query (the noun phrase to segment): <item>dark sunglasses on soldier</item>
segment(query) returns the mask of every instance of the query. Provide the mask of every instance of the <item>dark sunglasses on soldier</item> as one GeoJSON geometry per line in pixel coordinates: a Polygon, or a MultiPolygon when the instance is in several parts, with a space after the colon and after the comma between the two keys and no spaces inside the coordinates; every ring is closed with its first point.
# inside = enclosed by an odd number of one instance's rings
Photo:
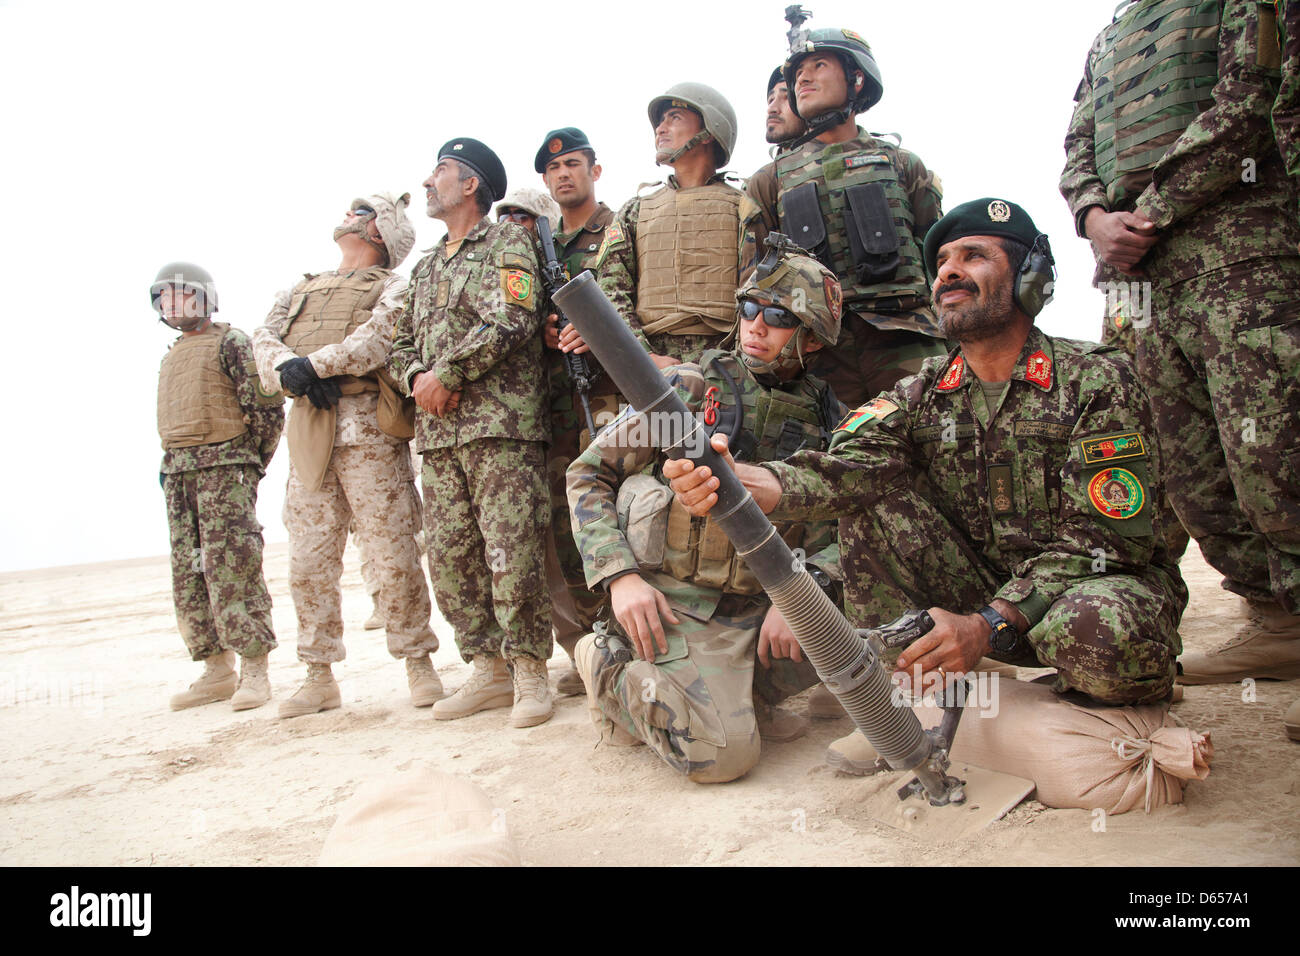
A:
{"type": "Polygon", "coordinates": [[[741,318],[752,320],[761,313],[765,324],[774,328],[794,328],[802,324],[798,317],[787,309],[777,306],[766,306],[749,299],[743,299],[739,301],[737,310],[741,318]]]}
{"type": "Polygon", "coordinates": [[[498,218],[498,222],[513,221],[519,223],[525,223],[536,219],[532,214],[522,210],[512,209],[514,210],[505,210],[500,213],[498,218]]]}
{"type": "Polygon", "coordinates": [[[369,216],[375,216],[376,214],[375,210],[370,207],[363,205],[359,205],[352,209],[352,213],[358,217],[369,216]]]}

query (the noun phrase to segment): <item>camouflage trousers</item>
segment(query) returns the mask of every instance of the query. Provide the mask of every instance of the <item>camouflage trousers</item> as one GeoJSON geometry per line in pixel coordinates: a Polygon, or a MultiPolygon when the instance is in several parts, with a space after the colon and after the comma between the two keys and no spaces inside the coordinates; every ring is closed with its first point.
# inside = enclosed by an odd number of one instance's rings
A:
{"type": "Polygon", "coordinates": [[[1300,353],[1300,256],[1250,260],[1207,274],[1152,289],[1152,325],[1138,336],[1138,369],[1149,394],[1162,444],[1166,445],[1166,484],[1171,502],[1185,528],[1197,540],[1208,563],[1225,576],[1224,587],[1253,600],[1280,602],[1290,613],[1300,613],[1300,353]]]}
{"type": "Polygon", "coordinates": [[[724,594],[711,617],[703,621],[672,599],[670,587],[662,587],[662,575],[648,575],[648,582],[666,592],[680,624],[663,623],[669,652],[657,656],[653,662],[636,659],[622,665],[598,647],[594,666],[596,686],[589,689],[603,716],[647,743],[667,764],[696,782],[730,782],[748,772],[758,761],[761,745],[753,705],[753,694],[773,704],[818,682],[815,670],[805,661],[774,660],[771,670],[756,666],[756,645],[770,603],[763,594],[752,598],[724,594]]]}
{"type": "Polygon", "coordinates": [[[479,655],[549,659],[553,648],[550,604],[545,581],[545,542],[550,513],[545,474],[545,451],[543,443],[503,438],[486,438],[425,453],[422,473],[428,558],[435,599],[445,619],[454,629],[457,646],[464,661],[479,655]]]}
{"type": "Polygon", "coordinates": [[[283,517],[290,536],[290,586],[298,621],[298,658],[307,663],[334,663],[345,659],[340,581],[349,526],[353,525],[361,550],[371,564],[379,583],[378,604],[386,623],[388,652],[395,658],[421,657],[436,651],[439,643],[430,626],[431,604],[414,537],[419,528],[419,507],[405,442],[335,447],[319,491],[308,490],[291,464],[283,517]]]}
{"type": "Polygon", "coordinates": [[[223,465],[165,475],[163,483],[171,544],[173,595],[179,629],[192,660],[203,660],[229,649],[245,657],[259,657],[277,646],[271,622],[271,603],[262,570],[263,539],[256,513],[257,490],[261,475],[254,465],[223,465]]]}
{"type": "MultiPolygon", "coordinates": [[[[1177,629],[1188,596],[1180,576],[1151,569],[1146,576],[1103,574],[1082,579],[1059,595],[1027,636],[1027,644],[1019,654],[988,656],[1022,666],[1057,668],[1055,691],[1078,690],[1105,704],[1125,705],[1166,700],[1171,693],[1181,644],[1177,629]]],[[[1010,575],[993,568],[923,494],[901,489],[880,502],[873,513],[840,518],[839,527],[847,615],[856,626],[867,627],[889,622],[909,609],[939,607],[957,614],[972,614],[989,602],[1010,575]]]]}
{"type": "MultiPolygon", "coordinates": [[[[356,534],[355,516],[348,532],[355,537],[361,558],[359,572],[368,593],[377,601],[381,583],[379,574],[374,561],[368,554],[363,539],[356,534]]],[[[408,446],[411,458],[413,476],[418,474],[422,466],[422,457],[414,450],[415,446],[413,440],[408,446]]],[[[422,532],[417,532],[415,539],[418,553],[423,553],[422,532]]],[[[422,514],[422,509],[417,509],[417,515],[422,514]]]]}
{"type": "MultiPolygon", "coordinates": [[[[946,340],[914,331],[877,328],[857,313],[845,310],[839,341],[833,348],[824,349],[814,357],[811,371],[830,385],[836,397],[851,410],[893,387],[901,379],[918,372],[925,359],[947,354],[946,340]]],[[[927,311],[919,314],[933,322],[927,311]]]]}

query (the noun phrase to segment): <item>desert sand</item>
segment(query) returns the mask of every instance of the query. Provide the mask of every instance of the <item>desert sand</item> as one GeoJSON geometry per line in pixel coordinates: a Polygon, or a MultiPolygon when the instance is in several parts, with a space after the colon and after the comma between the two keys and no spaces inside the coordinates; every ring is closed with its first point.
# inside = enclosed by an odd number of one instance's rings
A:
{"type": "MultiPolygon", "coordinates": [[[[852,729],[849,720],[815,721],[807,737],[791,743],[766,745],[761,763],[742,780],[717,787],[689,784],[646,749],[597,746],[583,698],[561,698],[552,721],[526,731],[508,728],[504,709],[444,723],[409,705],[403,665],[387,656],[382,632],[361,629],[370,606],[350,548],[344,577],[348,659],[334,668],[343,692],[342,709],[287,721],[276,720],[276,701],[292,694],[304,672],[294,655],[295,621],[287,587],[287,548],[269,546],[266,565],[280,647],[271,654],[272,704],[236,715],[225,702],[173,714],[167,699],[199,675],[176,634],[166,557],[0,575],[0,863],[7,865],[313,865],[342,803],[365,781],[419,765],[459,774],[478,784],[501,810],[526,865],[768,864],[1223,865],[1300,863],[1300,745],[1286,740],[1280,716],[1300,692],[1300,681],[1258,683],[1254,702],[1245,702],[1241,685],[1191,687],[1174,711],[1192,728],[1212,735],[1216,753],[1209,779],[1188,784],[1183,805],[1108,817],[1101,833],[1089,811],[1050,809],[1030,798],[975,838],[935,846],[864,817],[861,801],[886,781],[835,775],[821,761],[826,744],[852,729]]],[[[1193,599],[1181,627],[1186,648],[1204,648],[1230,633],[1241,610],[1193,545],[1183,564],[1193,599]]],[[[435,620],[442,646],[433,660],[450,691],[468,676],[445,622],[435,620]]],[[[559,648],[549,664],[554,679],[567,664],[559,648]]]]}

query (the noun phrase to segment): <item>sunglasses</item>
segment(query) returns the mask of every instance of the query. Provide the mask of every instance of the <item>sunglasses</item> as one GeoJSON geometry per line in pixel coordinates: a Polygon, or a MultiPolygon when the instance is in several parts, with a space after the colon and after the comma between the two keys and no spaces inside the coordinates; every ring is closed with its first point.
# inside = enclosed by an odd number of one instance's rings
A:
{"type": "Polygon", "coordinates": [[[802,324],[799,318],[789,310],[778,306],[766,306],[749,299],[743,299],[738,302],[737,311],[741,318],[751,320],[755,318],[761,313],[765,324],[774,328],[796,328],[802,324]]]}
{"type": "Polygon", "coordinates": [[[376,212],[373,208],[363,205],[359,205],[350,210],[353,214],[359,217],[375,216],[376,212]]]}
{"type": "Polygon", "coordinates": [[[533,221],[537,218],[532,214],[522,210],[510,210],[499,213],[498,222],[502,222],[511,221],[519,223],[525,223],[533,221]]]}

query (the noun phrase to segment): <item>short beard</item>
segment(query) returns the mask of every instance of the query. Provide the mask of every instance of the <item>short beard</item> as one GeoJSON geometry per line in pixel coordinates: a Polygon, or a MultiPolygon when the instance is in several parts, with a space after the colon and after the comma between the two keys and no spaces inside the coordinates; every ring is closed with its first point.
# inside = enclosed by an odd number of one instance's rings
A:
{"type": "MultiPolygon", "coordinates": [[[[945,310],[936,304],[941,330],[946,338],[962,342],[978,342],[997,337],[1013,324],[1015,311],[1009,284],[1004,284],[990,294],[987,299],[968,300],[958,307],[945,310]]],[[[955,288],[968,288],[964,283],[956,282],[940,288],[936,300],[945,292],[955,288]]]]}
{"type": "Polygon", "coordinates": [[[367,239],[366,228],[369,220],[362,218],[354,218],[351,222],[342,224],[336,227],[333,234],[333,238],[335,242],[339,241],[343,236],[353,233],[360,235],[363,239],[367,239]]]}

